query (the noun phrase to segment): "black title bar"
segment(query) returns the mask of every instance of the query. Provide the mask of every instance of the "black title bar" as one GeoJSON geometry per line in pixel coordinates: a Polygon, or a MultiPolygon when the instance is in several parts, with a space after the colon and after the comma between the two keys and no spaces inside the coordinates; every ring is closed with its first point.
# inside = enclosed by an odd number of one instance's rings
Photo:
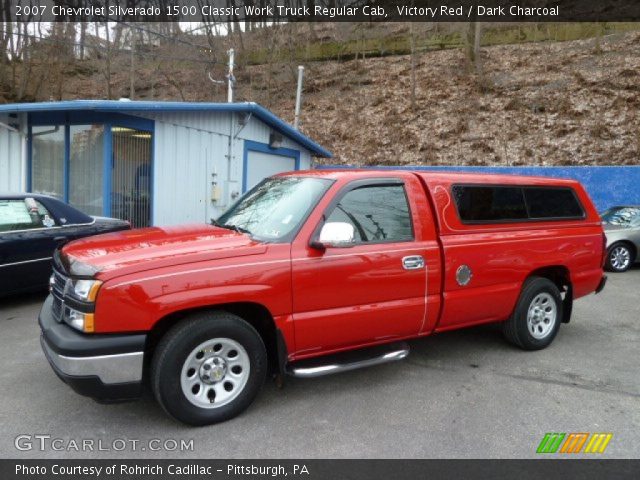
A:
{"type": "Polygon", "coordinates": [[[212,460],[197,459],[185,460],[0,460],[0,477],[4,480],[17,480],[55,479],[62,480],[109,479],[163,480],[168,479],[219,480],[283,478],[313,480],[327,479],[372,480],[394,480],[427,479],[432,480],[506,478],[524,480],[562,480],[578,478],[585,480],[615,479],[619,480],[636,479],[640,466],[640,460],[541,459],[539,460],[212,460]]]}
{"type": "Polygon", "coordinates": [[[248,22],[362,22],[414,21],[419,22],[467,22],[471,21],[494,22],[640,21],[640,2],[636,0],[360,0],[117,0],[9,0],[0,2],[0,16],[6,21],[100,21],[161,22],[223,22],[229,21],[248,22]]]}

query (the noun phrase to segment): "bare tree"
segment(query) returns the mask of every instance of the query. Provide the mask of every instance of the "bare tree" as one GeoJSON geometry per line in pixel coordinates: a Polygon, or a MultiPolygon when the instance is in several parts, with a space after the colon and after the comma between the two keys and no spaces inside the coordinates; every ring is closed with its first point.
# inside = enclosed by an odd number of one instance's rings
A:
{"type": "Polygon", "coordinates": [[[409,27],[410,47],[411,69],[410,78],[411,76],[410,84],[411,88],[410,91],[410,95],[411,109],[415,111],[416,107],[416,50],[415,41],[414,22],[410,22],[409,27]]]}
{"type": "Polygon", "coordinates": [[[482,34],[482,22],[474,21],[468,23],[466,32],[465,47],[467,53],[467,57],[471,65],[475,67],[476,71],[480,72],[482,68],[480,51],[482,34]]]}

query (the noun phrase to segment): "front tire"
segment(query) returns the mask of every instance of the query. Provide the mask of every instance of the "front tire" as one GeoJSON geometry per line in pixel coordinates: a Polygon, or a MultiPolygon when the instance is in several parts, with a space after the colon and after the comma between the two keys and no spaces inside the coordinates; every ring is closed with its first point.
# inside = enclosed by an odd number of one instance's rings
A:
{"type": "Polygon", "coordinates": [[[160,342],[153,357],[150,374],[152,390],[158,402],[167,413],[181,422],[196,426],[208,425],[228,420],[243,412],[254,400],[265,381],[267,370],[267,355],[265,345],[255,328],[238,316],[225,312],[205,312],[191,316],[171,329],[160,342]]]}
{"type": "Polygon", "coordinates": [[[631,266],[634,260],[634,253],[628,245],[621,242],[619,242],[612,245],[607,252],[606,265],[605,265],[608,271],[620,273],[627,271],[631,266]]]}
{"type": "Polygon", "coordinates": [[[563,301],[558,287],[548,279],[540,277],[531,277],[524,284],[513,314],[503,325],[503,332],[507,340],[525,350],[538,350],[549,346],[557,334],[563,317],[563,301]]]}

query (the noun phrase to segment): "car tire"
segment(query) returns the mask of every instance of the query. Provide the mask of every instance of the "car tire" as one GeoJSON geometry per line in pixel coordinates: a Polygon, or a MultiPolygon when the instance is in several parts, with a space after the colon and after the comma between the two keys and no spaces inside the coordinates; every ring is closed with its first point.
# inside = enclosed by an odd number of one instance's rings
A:
{"type": "Polygon", "coordinates": [[[610,246],[607,252],[607,254],[605,266],[607,270],[611,272],[621,273],[628,270],[634,262],[634,253],[630,246],[623,242],[617,242],[610,246]]]}
{"type": "Polygon", "coordinates": [[[513,313],[509,319],[503,323],[503,333],[508,341],[525,350],[538,350],[548,347],[556,336],[563,318],[563,301],[558,287],[547,278],[537,277],[530,277],[525,282],[513,313]]]}
{"type": "Polygon", "coordinates": [[[151,387],[157,401],[170,416],[189,425],[200,426],[226,421],[238,415],[250,406],[265,382],[267,371],[267,352],[263,341],[256,329],[240,317],[226,312],[202,312],[189,317],[172,328],[161,340],[156,349],[151,363],[150,378],[151,387]]]}

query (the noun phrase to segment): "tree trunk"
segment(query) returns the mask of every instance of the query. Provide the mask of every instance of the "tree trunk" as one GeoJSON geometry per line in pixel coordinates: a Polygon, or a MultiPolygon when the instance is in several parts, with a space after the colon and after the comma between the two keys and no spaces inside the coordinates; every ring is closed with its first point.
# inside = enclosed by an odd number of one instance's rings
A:
{"type": "Polygon", "coordinates": [[[410,21],[410,29],[409,33],[410,37],[411,61],[411,89],[410,94],[411,108],[414,112],[416,108],[416,53],[415,42],[414,23],[410,21]]]}

